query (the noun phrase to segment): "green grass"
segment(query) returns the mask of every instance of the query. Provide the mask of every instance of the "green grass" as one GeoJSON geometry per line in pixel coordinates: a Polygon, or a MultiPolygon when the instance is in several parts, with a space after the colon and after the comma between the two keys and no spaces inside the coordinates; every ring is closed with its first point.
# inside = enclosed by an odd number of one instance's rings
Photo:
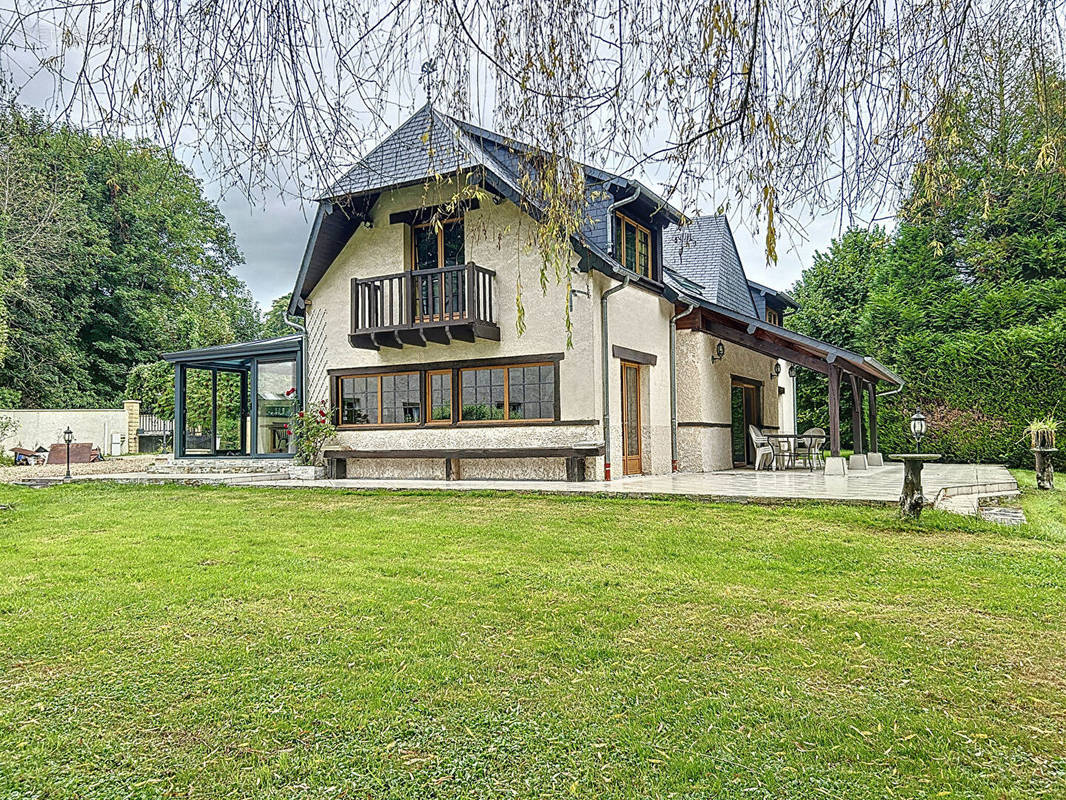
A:
{"type": "MultiPolygon", "coordinates": [[[[1018,532],[928,512],[919,527],[899,523],[891,509],[765,506],[487,495],[384,495],[254,489],[70,485],[41,490],[1,488],[0,555],[0,798],[253,797],[441,798],[644,797],[721,798],[1066,797],[1066,545],[1041,536],[1042,521],[1018,532]]],[[[1062,521],[1062,496],[1039,501],[1047,519],[1062,521]]]]}
{"type": "Polygon", "coordinates": [[[1018,504],[1024,510],[1032,532],[1037,535],[1061,542],[1066,542],[1066,475],[1058,474],[1054,491],[1041,491],[1036,489],[1035,470],[1011,470],[1012,474],[1018,482],[1022,495],[1018,504]]]}

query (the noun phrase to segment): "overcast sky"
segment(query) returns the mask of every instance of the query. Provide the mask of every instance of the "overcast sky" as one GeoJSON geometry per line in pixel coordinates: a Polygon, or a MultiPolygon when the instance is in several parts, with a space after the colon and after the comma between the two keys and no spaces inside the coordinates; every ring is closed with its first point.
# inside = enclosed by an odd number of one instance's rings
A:
{"type": "MultiPolygon", "coordinates": [[[[277,297],[291,293],[308,238],[314,211],[313,204],[290,200],[271,199],[250,203],[240,192],[232,191],[219,204],[230,224],[246,262],[238,271],[239,277],[247,283],[255,299],[265,309],[277,297]]],[[[761,236],[755,237],[737,220],[731,220],[739,251],[749,278],[777,289],[788,289],[809,264],[815,250],[825,250],[837,231],[837,217],[829,212],[822,216],[804,221],[806,241],[792,246],[785,235],[780,243],[778,263],[770,267],[765,266],[765,252],[761,236]]],[[[218,189],[206,181],[206,191],[217,199],[218,189]]]]}

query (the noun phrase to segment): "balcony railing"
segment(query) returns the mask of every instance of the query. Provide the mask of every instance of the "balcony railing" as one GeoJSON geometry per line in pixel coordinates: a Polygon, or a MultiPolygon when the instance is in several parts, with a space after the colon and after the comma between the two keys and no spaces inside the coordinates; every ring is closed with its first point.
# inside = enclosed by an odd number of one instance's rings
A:
{"type": "Polygon", "coordinates": [[[460,266],[408,271],[364,279],[351,279],[351,327],[350,342],[354,347],[376,349],[382,346],[397,347],[408,345],[424,346],[429,342],[448,343],[455,339],[471,342],[478,338],[499,340],[499,329],[496,325],[493,292],[495,272],[472,263],[460,266]]]}

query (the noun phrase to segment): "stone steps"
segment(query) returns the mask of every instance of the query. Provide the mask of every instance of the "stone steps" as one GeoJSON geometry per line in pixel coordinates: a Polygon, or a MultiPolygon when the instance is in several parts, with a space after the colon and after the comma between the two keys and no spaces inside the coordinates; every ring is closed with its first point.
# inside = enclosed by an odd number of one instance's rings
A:
{"type": "Polygon", "coordinates": [[[146,471],[151,474],[163,474],[171,476],[182,475],[246,475],[250,474],[276,476],[280,474],[287,475],[293,463],[288,459],[236,459],[224,458],[214,459],[207,458],[203,459],[160,459],[148,466],[146,471]]]}

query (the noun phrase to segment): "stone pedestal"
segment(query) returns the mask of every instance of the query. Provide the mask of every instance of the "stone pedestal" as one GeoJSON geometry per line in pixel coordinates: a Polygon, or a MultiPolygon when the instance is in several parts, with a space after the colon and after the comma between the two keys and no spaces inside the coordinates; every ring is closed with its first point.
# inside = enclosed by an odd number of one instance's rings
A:
{"type": "Polygon", "coordinates": [[[824,475],[829,476],[837,476],[842,477],[846,475],[845,460],[843,457],[828,457],[825,461],[824,475]]]}
{"type": "Polygon", "coordinates": [[[868,466],[867,458],[865,454],[857,453],[850,456],[848,463],[848,470],[866,470],[868,466]]]}
{"type": "Polygon", "coordinates": [[[872,468],[885,466],[884,464],[882,453],[872,452],[866,454],[867,462],[868,466],[872,468]]]}
{"type": "Polygon", "coordinates": [[[926,503],[926,499],[923,494],[921,475],[924,462],[938,460],[941,456],[937,454],[890,454],[889,459],[904,462],[904,479],[899,504],[901,516],[905,518],[917,519],[926,503]]]}
{"type": "Polygon", "coordinates": [[[1037,488],[1043,490],[1053,490],[1054,475],[1052,459],[1053,454],[1059,450],[1055,448],[1039,447],[1041,448],[1030,448],[1035,457],[1035,465],[1037,488]]]}

